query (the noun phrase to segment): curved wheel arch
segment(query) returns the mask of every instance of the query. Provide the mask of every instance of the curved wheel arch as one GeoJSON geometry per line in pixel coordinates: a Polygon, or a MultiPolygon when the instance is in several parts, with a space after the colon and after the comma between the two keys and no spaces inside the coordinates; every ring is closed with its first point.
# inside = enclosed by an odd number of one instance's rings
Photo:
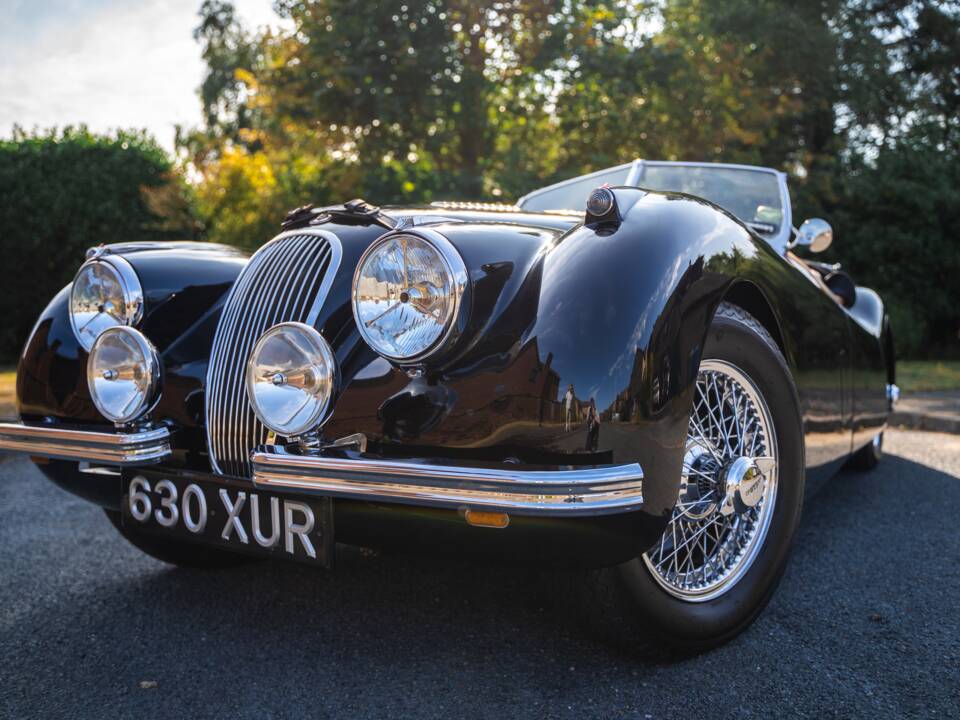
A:
{"type": "Polygon", "coordinates": [[[787,350],[783,338],[780,321],[771,304],[762,290],[755,283],[738,277],[724,295],[721,303],[727,303],[737,306],[753,317],[769,334],[782,354],[789,360],[787,350]]]}

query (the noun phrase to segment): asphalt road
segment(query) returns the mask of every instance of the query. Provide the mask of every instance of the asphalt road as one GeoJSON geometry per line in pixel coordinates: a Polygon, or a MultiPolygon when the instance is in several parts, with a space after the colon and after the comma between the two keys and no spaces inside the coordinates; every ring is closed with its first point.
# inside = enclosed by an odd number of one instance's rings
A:
{"type": "Polygon", "coordinates": [[[843,473],[808,504],[791,567],[769,608],[745,634],[720,650],[682,661],[628,655],[605,646],[564,617],[536,574],[525,570],[385,556],[342,558],[335,575],[295,565],[262,563],[217,573],[171,569],[139,553],[120,538],[98,510],[52,486],[25,460],[0,461],[0,716],[12,718],[100,717],[489,717],[494,718],[947,717],[960,716],[960,529],[960,436],[890,432],[884,464],[871,474],[843,473]]]}

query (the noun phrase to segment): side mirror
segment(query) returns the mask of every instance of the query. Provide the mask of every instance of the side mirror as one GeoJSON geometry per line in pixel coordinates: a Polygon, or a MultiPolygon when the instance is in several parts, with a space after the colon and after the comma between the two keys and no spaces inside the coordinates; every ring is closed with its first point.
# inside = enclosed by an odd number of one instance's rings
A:
{"type": "Polygon", "coordinates": [[[796,238],[792,246],[805,246],[809,248],[811,252],[817,253],[826,250],[832,244],[833,236],[832,228],[829,223],[822,219],[816,218],[804,220],[796,234],[796,238]]]}

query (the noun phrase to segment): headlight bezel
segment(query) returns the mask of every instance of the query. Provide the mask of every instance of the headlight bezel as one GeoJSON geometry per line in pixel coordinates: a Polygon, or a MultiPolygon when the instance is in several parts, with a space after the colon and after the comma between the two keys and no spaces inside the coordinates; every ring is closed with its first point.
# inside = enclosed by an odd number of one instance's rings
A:
{"type": "Polygon", "coordinates": [[[351,287],[351,308],[355,323],[362,338],[369,347],[382,357],[401,367],[413,367],[425,364],[427,360],[435,360],[442,357],[456,342],[465,328],[469,307],[469,274],[462,256],[449,239],[437,231],[426,227],[399,229],[387,232],[374,240],[361,256],[356,266],[351,287]],[[371,256],[386,244],[404,236],[424,242],[436,252],[443,265],[451,285],[453,296],[453,306],[446,319],[441,333],[429,346],[420,352],[405,356],[392,353],[378,345],[377,341],[366,329],[358,311],[358,288],[362,270],[371,256]]]}
{"type": "Polygon", "coordinates": [[[138,329],[123,325],[117,325],[106,329],[99,334],[93,344],[87,360],[86,371],[88,389],[92,401],[97,409],[104,417],[120,427],[128,426],[142,420],[155,409],[160,399],[162,375],[160,360],[156,348],[138,329]],[[123,335],[133,341],[142,359],[143,372],[148,382],[147,388],[143,395],[143,400],[138,403],[134,410],[122,414],[112,412],[97,394],[92,366],[98,357],[98,349],[113,335],[123,335]]]}
{"type": "Polygon", "coordinates": [[[296,438],[314,433],[329,420],[340,383],[339,366],[332,348],[319,331],[312,326],[301,322],[287,321],[271,326],[258,339],[251,351],[245,367],[244,387],[251,410],[266,428],[284,438],[296,438]],[[290,428],[289,424],[282,426],[267,416],[257,399],[254,384],[254,376],[255,362],[267,341],[286,330],[293,330],[302,334],[310,343],[321,359],[325,370],[325,380],[329,389],[321,406],[309,415],[309,420],[301,423],[302,427],[290,428]]]}
{"type": "Polygon", "coordinates": [[[70,294],[68,311],[72,330],[77,341],[89,354],[100,334],[92,337],[82,334],[82,327],[78,326],[78,320],[74,312],[74,299],[78,282],[82,274],[97,266],[107,269],[118,283],[123,296],[124,310],[121,323],[109,327],[135,327],[143,317],[144,305],[143,289],[138,276],[132,265],[120,255],[98,254],[83,262],[74,277],[70,294]]]}

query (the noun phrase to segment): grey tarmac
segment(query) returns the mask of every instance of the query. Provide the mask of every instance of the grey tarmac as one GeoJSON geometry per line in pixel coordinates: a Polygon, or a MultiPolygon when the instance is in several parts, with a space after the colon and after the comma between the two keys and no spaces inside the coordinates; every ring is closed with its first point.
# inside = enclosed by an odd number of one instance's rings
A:
{"type": "Polygon", "coordinates": [[[960,436],[888,431],[884,463],[870,474],[843,472],[807,503],[792,562],[770,606],[745,634],[718,650],[679,661],[650,651],[633,655],[609,648],[580,628],[539,572],[472,562],[344,552],[334,574],[290,563],[255,563],[219,573],[174,569],[146,557],[124,542],[98,509],[52,486],[27,460],[7,458],[0,465],[0,718],[141,718],[164,717],[494,718],[959,717],[960,709],[960,436]]]}

